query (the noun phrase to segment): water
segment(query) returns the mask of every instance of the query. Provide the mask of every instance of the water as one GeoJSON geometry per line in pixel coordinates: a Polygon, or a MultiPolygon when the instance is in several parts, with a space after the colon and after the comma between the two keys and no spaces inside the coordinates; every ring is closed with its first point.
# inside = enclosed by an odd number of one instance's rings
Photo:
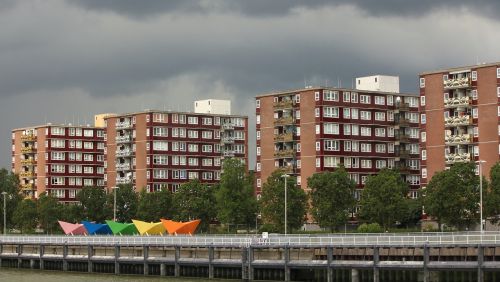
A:
{"type": "MultiPolygon", "coordinates": [[[[170,277],[139,276],[115,275],[108,274],[108,275],[99,274],[81,273],[42,271],[37,270],[21,269],[23,270],[1,268],[0,271],[0,281],[3,282],[60,282],[133,282],[137,281],[142,282],[142,281],[185,282],[199,282],[205,279],[176,278],[170,277]]],[[[222,281],[220,280],[210,280],[213,281],[222,281]]],[[[232,280],[223,280],[227,282],[232,280]]]]}

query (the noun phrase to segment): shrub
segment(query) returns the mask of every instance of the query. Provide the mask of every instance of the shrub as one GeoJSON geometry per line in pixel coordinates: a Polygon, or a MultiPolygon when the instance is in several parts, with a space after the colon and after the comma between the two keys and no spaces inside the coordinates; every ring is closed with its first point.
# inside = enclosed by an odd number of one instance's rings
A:
{"type": "Polygon", "coordinates": [[[357,232],[362,233],[382,233],[383,231],[381,226],[377,223],[373,223],[369,224],[363,223],[357,228],[357,232]]]}

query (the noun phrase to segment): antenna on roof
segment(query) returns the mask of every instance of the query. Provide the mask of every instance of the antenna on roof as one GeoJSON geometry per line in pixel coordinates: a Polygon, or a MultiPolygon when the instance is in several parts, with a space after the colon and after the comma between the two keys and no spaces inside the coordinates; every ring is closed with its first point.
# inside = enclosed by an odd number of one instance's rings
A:
{"type": "Polygon", "coordinates": [[[308,87],[307,86],[307,83],[305,75],[304,77],[304,88],[308,87]]]}
{"type": "Polygon", "coordinates": [[[328,79],[325,79],[325,87],[328,87],[328,79]]]}

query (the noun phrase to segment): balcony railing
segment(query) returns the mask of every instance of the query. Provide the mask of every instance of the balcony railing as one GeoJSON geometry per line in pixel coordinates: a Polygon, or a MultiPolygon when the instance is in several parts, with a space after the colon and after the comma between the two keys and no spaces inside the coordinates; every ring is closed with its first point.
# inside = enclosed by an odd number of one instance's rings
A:
{"type": "Polygon", "coordinates": [[[467,107],[471,105],[471,99],[467,96],[464,97],[450,98],[444,100],[444,104],[446,108],[466,107],[467,107]]]}
{"type": "Polygon", "coordinates": [[[285,166],[287,167],[281,167],[279,168],[280,172],[287,174],[291,174],[294,173],[294,167],[290,166],[285,166]]]}
{"type": "Polygon", "coordinates": [[[274,140],[277,142],[289,142],[293,141],[293,134],[291,133],[284,133],[282,134],[281,134],[274,136],[274,140]]]}
{"type": "Polygon", "coordinates": [[[444,87],[445,89],[462,88],[470,87],[471,83],[470,84],[470,80],[468,77],[465,77],[461,78],[453,78],[445,80],[444,81],[444,87]]]}
{"type": "Polygon", "coordinates": [[[295,157],[296,153],[296,151],[292,149],[284,149],[286,150],[281,150],[275,151],[274,156],[278,158],[291,158],[295,157]]]}
{"type": "Polygon", "coordinates": [[[456,116],[445,118],[445,126],[460,126],[471,125],[473,121],[470,115],[466,115],[462,116],[456,116]]]}
{"type": "Polygon", "coordinates": [[[34,147],[30,146],[26,147],[22,147],[21,149],[21,153],[26,153],[24,154],[30,153],[34,153],[35,149],[34,147]]]}
{"type": "Polygon", "coordinates": [[[29,135],[22,135],[21,137],[21,141],[30,142],[32,142],[36,140],[36,136],[32,134],[27,134],[29,135]]]}
{"type": "Polygon", "coordinates": [[[227,150],[223,152],[223,157],[234,157],[235,155],[235,151],[229,150],[227,150]]]}
{"type": "Polygon", "coordinates": [[[472,134],[460,134],[458,135],[446,135],[445,138],[445,143],[449,145],[450,144],[466,144],[471,143],[473,139],[471,135],[472,134]]]}
{"type": "Polygon", "coordinates": [[[130,178],[126,177],[117,177],[116,180],[116,184],[125,184],[130,183],[132,182],[130,178]]]}
{"type": "Polygon", "coordinates": [[[132,155],[133,153],[132,151],[128,150],[120,150],[116,151],[116,157],[128,157],[132,155]]]}
{"type": "Polygon", "coordinates": [[[129,122],[117,122],[116,125],[116,129],[127,129],[132,127],[132,124],[129,122]]]}
{"type": "Polygon", "coordinates": [[[26,172],[22,172],[18,175],[22,178],[29,178],[34,177],[34,172],[30,171],[26,172]]]}
{"type": "Polygon", "coordinates": [[[116,139],[116,143],[128,143],[132,141],[132,136],[128,135],[123,135],[125,136],[117,136],[116,139]]]}
{"type": "Polygon", "coordinates": [[[233,144],[235,142],[235,138],[233,137],[222,137],[221,140],[222,143],[227,144],[233,144]]]}
{"type": "Polygon", "coordinates": [[[234,126],[235,128],[234,124],[230,123],[226,123],[222,124],[222,130],[234,130],[234,126]]]}
{"type": "Polygon", "coordinates": [[[409,103],[396,103],[396,110],[403,111],[409,111],[409,103]]]}
{"type": "Polygon", "coordinates": [[[129,170],[130,170],[131,167],[129,163],[125,163],[121,164],[117,163],[119,164],[116,164],[116,170],[120,171],[129,170]]]}
{"type": "Polygon", "coordinates": [[[402,158],[409,158],[410,154],[410,151],[406,150],[401,150],[398,152],[396,152],[396,156],[402,158]]]}
{"type": "Polygon", "coordinates": [[[293,107],[294,105],[294,104],[293,100],[283,100],[285,101],[274,102],[273,105],[274,109],[288,109],[293,107]]]}
{"type": "Polygon", "coordinates": [[[26,166],[28,166],[36,164],[36,161],[33,159],[24,159],[26,160],[21,160],[21,165],[26,166]]]}
{"type": "Polygon", "coordinates": [[[447,154],[445,155],[445,159],[447,164],[450,164],[458,162],[470,162],[471,160],[471,154],[469,153],[459,153],[455,154],[451,153],[453,154],[447,154]]]}
{"type": "Polygon", "coordinates": [[[26,184],[21,184],[20,186],[22,191],[23,190],[33,190],[34,188],[34,184],[30,183],[26,184]]]}
{"type": "Polygon", "coordinates": [[[406,143],[410,142],[409,141],[410,136],[405,134],[398,134],[400,135],[396,135],[396,140],[400,142],[406,143]]]}
{"type": "Polygon", "coordinates": [[[404,127],[408,127],[410,124],[410,120],[406,118],[398,118],[400,119],[396,119],[396,125],[404,127]]]}
{"type": "Polygon", "coordinates": [[[275,125],[286,125],[293,124],[294,122],[294,121],[293,117],[282,117],[284,118],[279,118],[274,121],[275,125]]]}

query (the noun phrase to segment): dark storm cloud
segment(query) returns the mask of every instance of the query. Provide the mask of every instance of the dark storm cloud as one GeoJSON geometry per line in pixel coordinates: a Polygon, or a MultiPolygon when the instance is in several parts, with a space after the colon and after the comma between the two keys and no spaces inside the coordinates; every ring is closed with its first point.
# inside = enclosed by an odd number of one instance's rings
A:
{"type": "Polygon", "coordinates": [[[250,16],[276,16],[285,15],[297,8],[304,8],[315,9],[327,6],[352,5],[357,7],[370,15],[381,16],[420,16],[437,9],[449,9],[454,10],[464,8],[493,17],[500,13],[500,0],[446,0],[442,1],[430,0],[409,1],[403,0],[309,0],[243,0],[239,1],[233,0],[148,0],[146,6],[143,1],[127,0],[66,0],[82,7],[89,9],[115,12],[121,14],[139,18],[157,15],[164,13],[183,12],[238,12],[250,16]]]}

